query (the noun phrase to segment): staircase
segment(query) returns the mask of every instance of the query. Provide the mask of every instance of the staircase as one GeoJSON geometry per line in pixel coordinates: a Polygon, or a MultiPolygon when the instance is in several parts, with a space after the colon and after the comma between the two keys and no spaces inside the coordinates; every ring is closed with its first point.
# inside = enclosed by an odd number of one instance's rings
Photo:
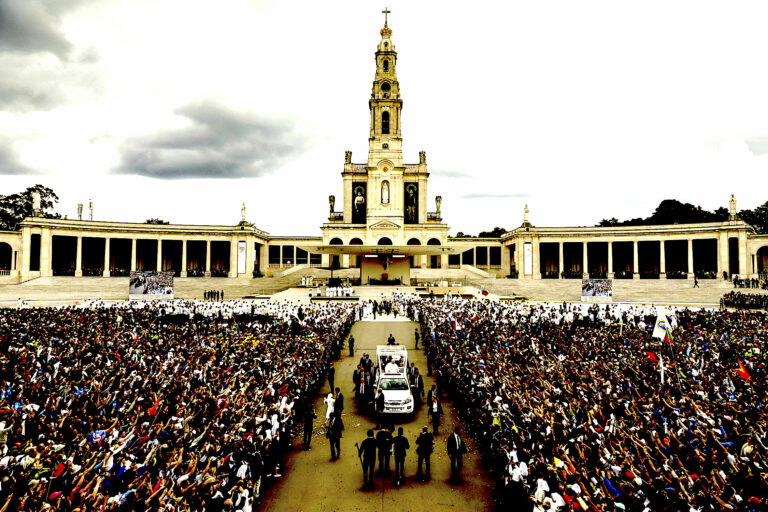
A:
{"type": "MultiPolygon", "coordinates": [[[[733,285],[729,281],[717,280],[700,280],[700,288],[693,288],[693,280],[613,280],[613,302],[662,303],[669,304],[718,305],[722,295],[733,289],[733,285]]],[[[581,280],[576,279],[528,280],[506,279],[494,279],[492,280],[477,280],[472,283],[476,286],[483,287],[496,295],[505,296],[518,295],[531,300],[546,301],[581,301],[581,280]]]]}

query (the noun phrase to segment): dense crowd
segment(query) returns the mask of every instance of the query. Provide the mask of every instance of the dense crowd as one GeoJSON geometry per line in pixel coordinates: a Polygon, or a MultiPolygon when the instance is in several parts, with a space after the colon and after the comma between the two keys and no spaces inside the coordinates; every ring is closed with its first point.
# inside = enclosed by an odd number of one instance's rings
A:
{"type": "Polygon", "coordinates": [[[748,288],[761,289],[768,290],[768,280],[764,279],[752,278],[740,278],[737,276],[733,276],[733,280],[734,288],[748,288]]]}
{"type": "Polygon", "coordinates": [[[434,367],[440,387],[454,399],[464,424],[477,440],[482,455],[495,476],[500,510],[592,510],[661,511],[768,510],[768,421],[765,384],[766,368],[765,349],[768,326],[764,313],[669,310],[669,323],[675,328],[671,343],[650,336],[658,312],[652,307],[596,306],[555,304],[536,305],[453,300],[413,301],[408,312],[420,319],[429,366],[434,367]]]}
{"type": "Polygon", "coordinates": [[[720,303],[722,308],[749,309],[761,309],[768,310],[768,294],[754,294],[738,292],[729,292],[722,297],[720,303]]]}
{"type": "Polygon", "coordinates": [[[258,504],[262,487],[280,476],[283,457],[289,447],[294,419],[324,380],[330,358],[339,348],[353,321],[353,309],[346,305],[299,306],[286,303],[258,305],[242,302],[215,303],[178,301],[147,305],[125,303],[109,306],[93,302],[82,307],[0,310],[0,511],[33,510],[91,511],[95,510],[236,511],[248,512],[258,504]]]}

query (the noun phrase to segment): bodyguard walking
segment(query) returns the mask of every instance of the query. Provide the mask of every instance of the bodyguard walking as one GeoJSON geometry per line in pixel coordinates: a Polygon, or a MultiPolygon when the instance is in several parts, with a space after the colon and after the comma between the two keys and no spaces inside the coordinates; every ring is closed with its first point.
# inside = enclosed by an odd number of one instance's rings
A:
{"type": "Polygon", "coordinates": [[[429,480],[430,476],[430,458],[434,448],[434,436],[428,432],[428,427],[424,426],[419,436],[416,441],[416,452],[418,456],[418,469],[416,474],[416,478],[421,481],[429,480]],[[422,467],[425,463],[426,474],[422,473],[422,467]]]}
{"type": "Polygon", "coordinates": [[[326,435],[329,440],[331,455],[330,461],[336,461],[340,456],[340,441],[344,427],[340,413],[334,411],[334,415],[331,417],[329,426],[326,435]]]}
{"type": "Polygon", "coordinates": [[[432,397],[432,402],[429,406],[429,413],[431,420],[433,428],[433,433],[435,436],[438,434],[438,430],[440,422],[440,418],[443,413],[443,410],[440,402],[434,394],[432,397]]]}
{"type": "Polygon", "coordinates": [[[313,423],[317,416],[315,412],[313,407],[309,406],[306,410],[304,414],[304,436],[303,443],[306,450],[311,450],[311,442],[313,431],[313,423]]]}
{"type": "Polygon", "coordinates": [[[404,463],[407,451],[410,447],[409,441],[403,434],[403,427],[398,427],[398,435],[394,438],[393,442],[395,465],[395,476],[393,484],[397,486],[401,485],[404,481],[404,463]]]}
{"type": "Polygon", "coordinates": [[[451,470],[451,483],[458,483],[462,481],[460,473],[463,466],[463,456],[467,451],[466,445],[460,435],[458,426],[454,428],[454,433],[450,435],[447,440],[447,452],[450,458],[451,470]]]}
{"type": "Polygon", "coordinates": [[[369,489],[374,487],[373,481],[376,458],[376,439],[375,441],[373,430],[369,429],[367,432],[367,437],[358,448],[358,455],[361,459],[363,468],[364,482],[363,489],[369,489]]]}
{"type": "Polygon", "coordinates": [[[350,336],[349,341],[348,339],[349,349],[349,356],[354,356],[354,346],[355,340],[353,336],[350,336]]]}

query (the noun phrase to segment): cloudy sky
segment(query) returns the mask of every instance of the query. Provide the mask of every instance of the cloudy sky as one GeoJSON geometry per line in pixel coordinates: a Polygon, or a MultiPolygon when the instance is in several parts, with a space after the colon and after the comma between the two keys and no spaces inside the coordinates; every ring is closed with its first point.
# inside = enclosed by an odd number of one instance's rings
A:
{"type": "Polygon", "coordinates": [[[366,1],[170,0],[0,0],[0,195],[15,192],[39,182],[54,189],[60,197],[58,212],[73,218],[78,202],[95,201],[95,219],[141,222],[151,216],[177,223],[235,224],[245,201],[250,221],[272,234],[319,235],[330,193],[340,197],[344,150],[352,150],[354,162],[366,162],[370,93],[383,7],[388,6],[398,58],[398,77],[404,102],[403,128],[405,161],[417,163],[419,150],[428,152],[430,211],[438,194],[443,196],[443,217],[454,233],[520,225],[524,203],[529,205],[534,226],[593,225],[602,218],[647,216],[663,198],[675,198],[711,209],[725,205],[734,192],[741,208],[752,208],[768,200],[767,2],[646,1],[446,2],[387,0],[387,4],[366,1]]]}

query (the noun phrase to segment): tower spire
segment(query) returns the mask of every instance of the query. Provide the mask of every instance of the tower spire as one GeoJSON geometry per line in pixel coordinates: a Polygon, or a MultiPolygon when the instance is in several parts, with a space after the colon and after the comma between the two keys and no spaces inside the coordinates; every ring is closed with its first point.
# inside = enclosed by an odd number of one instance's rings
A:
{"type": "Polygon", "coordinates": [[[369,161],[376,161],[386,158],[399,165],[402,160],[402,143],[400,127],[400,116],[402,105],[396,71],[397,52],[391,39],[392,31],[388,26],[388,20],[387,16],[391,11],[386,8],[381,12],[386,15],[384,27],[380,30],[381,38],[375,55],[376,63],[376,70],[369,107],[371,114],[371,125],[369,143],[369,161]]]}
{"type": "Polygon", "coordinates": [[[391,11],[390,12],[386,6],[382,13],[385,14],[385,24],[384,26],[385,28],[388,27],[387,20],[387,15],[392,12],[391,11]]]}

